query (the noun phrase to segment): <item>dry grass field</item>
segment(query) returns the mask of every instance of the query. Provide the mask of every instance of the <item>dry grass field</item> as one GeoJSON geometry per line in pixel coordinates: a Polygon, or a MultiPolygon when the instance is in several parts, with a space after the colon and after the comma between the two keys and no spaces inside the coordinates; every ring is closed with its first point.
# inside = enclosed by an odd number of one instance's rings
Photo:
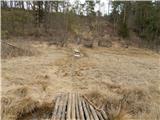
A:
{"type": "Polygon", "coordinates": [[[160,55],[148,50],[129,47],[130,48],[123,48],[117,47],[107,48],[95,47],[90,49],[80,46],[80,50],[82,57],[76,59],[73,55],[73,50],[76,46],[71,44],[66,47],[60,48],[53,45],[48,45],[48,42],[43,42],[28,40],[27,42],[22,40],[13,43],[19,46],[25,45],[27,49],[37,54],[30,56],[20,56],[2,59],[2,120],[28,120],[39,117],[45,119],[49,118],[54,104],[53,99],[57,92],[78,92],[87,96],[89,100],[90,100],[97,105],[97,107],[105,109],[110,119],[111,120],[160,120],[160,55]],[[39,52],[34,52],[34,50],[39,52]]]}

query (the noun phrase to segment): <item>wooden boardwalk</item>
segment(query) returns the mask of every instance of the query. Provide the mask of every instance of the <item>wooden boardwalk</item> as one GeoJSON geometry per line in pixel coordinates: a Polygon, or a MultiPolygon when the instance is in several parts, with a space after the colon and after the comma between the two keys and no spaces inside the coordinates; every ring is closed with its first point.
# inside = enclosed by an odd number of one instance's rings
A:
{"type": "Polygon", "coordinates": [[[107,116],[104,111],[96,109],[94,105],[88,101],[85,97],[80,95],[77,93],[69,93],[65,94],[59,94],[55,99],[55,105],[52,116],[51,120],[108,120],[107,117],[107,116]]]}

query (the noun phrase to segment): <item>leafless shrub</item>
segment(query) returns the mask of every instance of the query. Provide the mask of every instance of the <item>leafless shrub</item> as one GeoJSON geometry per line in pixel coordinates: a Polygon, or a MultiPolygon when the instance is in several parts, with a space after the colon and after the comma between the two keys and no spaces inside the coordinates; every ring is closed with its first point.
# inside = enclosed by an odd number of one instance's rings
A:
{"type": "Polygon", "coordinates": [[[110,48],[108,47],[112,47],[112,42],[110,41],[103,40],[99,40],[98,42],[98,46],[110,48]]]}
{"type": "Polygon", "coordinates": [[[88,48],[92,48],[93,46],[93,40],[84,39],[83,44],[84,46],[88,48]]]}

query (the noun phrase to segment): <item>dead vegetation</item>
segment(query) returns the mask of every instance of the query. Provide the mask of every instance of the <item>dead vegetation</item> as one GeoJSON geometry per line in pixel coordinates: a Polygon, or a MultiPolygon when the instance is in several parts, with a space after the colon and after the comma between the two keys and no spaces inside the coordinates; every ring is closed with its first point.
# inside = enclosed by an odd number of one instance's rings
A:
{"type": "Polygon", "coordinates": [[[6,98],[2,97],[2,105],[3,105],[2,109],[3,107],[2,112],[2,118],[5,119],[3,118],[8,119],[13,119],[13,120],[17,119],[17,117],[21,115],[23,113],[31,112],[31,111],[35,109],[33,108],[36,108],[38,104],[38,101],[34,101],[33,99],[29,97],[25,97],[21,99],[17,100],[15,101],[17,102],[13,102],[14,100],[10,103],[6,102],[8,101],[8,98],[6,98]]]}
{"type": "MultiPolygon", "coordinates": [[[[98,67],[97,60],[92,61],[94,60],[91,57],[89,53],[88,56],[74,61],[70,58],[57,60],[55,65],[59,65],[59,69],[57,73],[64,77],[71,76],[69,75],[73,76],[71,78],[78,82],[77,80],[85,80],[89,79],[90,75],[91,75],[89,71],[92,71],[92,76],[95,76],[95,78],[100,81],[95,84],[100,85],[100,89],[102,89],[102,90],[97,91],[98,88],[96,86],[91,92],[87,92],[86,96],[95,104],[99,107],[105,110],[108,114],[110,120],[129,120],[143,118],[143,119],[147,119],[149,118],[141,115],[147,115],[151,120],[151,118],[155,118],[157,120],[159,119],[159,113],[157,114],[159,110],[159,103],[156,103],[158,107],[154,108],[154,104],[159,98],[157,94],[156,89],[160,89],[158,88],[152,88],[150,84],[149,85],[149,89],[148,87],[140,86],[136,86],[132,85],[129,87],[123,83],[124,80],[113,82],[100,80],[101,71],[97,70],[99,66],[98,67]],[[152,109],[156,109],[155,113],[154,115],[152,109]],[[103,88],[104,87],[106,92],[102,92],[103,88]],[[152,92],[151,88],[155,90],[156,91],[152,92]],[[74,69],[73,73],[72,69],[74,69]]],[[[126,52],[122,51],[122,56],[123,54],[127,56],[132,54],[133,55],[138,55],[132,51],[127,50],[126,52]]],[[[146,55],[144,51],[144,57],[146,57],[151,53],[146,53],[146,55]]],[[[109,51],[117,54],[118,54],[118,51],[109,51]]],[[[92,82],[88,85],[84,83],[86,86],[91,86],[92,82]]],[[[141,50],[139,54],[143,54],[141,50]]],[[[110,69],[109,65],[107,69],[108,69],[110,70],[110,69]]],[[[118,63],[121,65],[122,67],[122,63],[118,63]]],[[[116,72],[116,69],[112,71],[116,72]]],[[[111,71],[106,71],[109,73],[111,71]]],[[[140,55],[136,56],[138,58],[139,56],[140,55]]],[[[116,73],[114,73],[115,77],[116,73]]],[[[128,76],[131,77],[132,75],[128,76]]],[[[113,64],[112,67],[114,67],[113,64]]],[[[91,78],[94,79],[94,77],[91,78]]],[[[93,50],[88,50],[91,51],[93,50]]]]}
{"type": "MultiPolygon", "coordinates": [[[[93,91],[85,95],[94,103],[101,106],[98,107],[105,110],[109,118],[109,120],[133,120],[133,119],[137,120],[140,118],[149,120],[154,118],[155,120],[159,120],[160,116],[159,115],[159,108],[160,108],[159,104],[156,103],[155,104],[154,98],[153,98],[149,95],[153,94],[149,92],[151,91],[144,89],[146,88],[133,87],[129,88],[127,87],[123,88],[122,86],[118,86],[118,90],[117,91],[113,91],[111,90],[116,88],[114,87],[110,87],[110,85],[109,84],[108,89],[109,91],[105,93],[101,93],[100,91],[93,91]],[[156,104],[156,106],[154,105],[156,104]]],[[[114,84],[113,86],[115,86],[114,84]]]]}
{"type": "Polygon", "coordinates": [[[23,45],[23,46],[16,45],[14,44],[16,43],[12,44],[8,42],[2,41],[1,44],[1,55],[2,59],[10,58],[14,57],[23,56],[31,56],[39,54],[38,53],[38,51],[37,51],[30,46],[23,45]]]}
{"type": "Polygon", "coordinates": [[[54,104],[53,103],[55,102],[47,103],[46,102],[44,103],[43,104],[36,107],[31,111],[29,112],[22,112],[22,114],[20,114],[17,118],[17,120],[22,120],[37,119],[45,119],[43,120],[51,118],[53,109],[54,108],[54,104]]]}
{"type": "Polygon", "coordinates": [[[44,42],[31,42],[30,46],[34,47],[42,52],[42,54],[38,56],[22,57],[16,57],[13,59],[2,59],[2,119],[11,120],[27,120],[33,118],[48,118],[54,105],[53,96],[58,92],[65,92],[76,91],[87,96],[87,98],[93,102],[97,107],[105,110],[111,120],[123,120],[140,119],[153,120],[151,119],[159,120],[160,106],[159,100],[160,100],[159,78],[158,74],[159,68],[158,63],[159,55],[151,51],[134,48],[130,48],[126,49],[122,48],[107,48],[95,47],[91,48],[80,47],[80,51],[84,56],[78,58],[74,58],[72,49],[75,45],[69,45],[68,48],[58,48],[54,45],[50,46],[44,42]]]}
{"type": "Polygon", "coordinates": [[[26,93],[24,97],[24,93],[22,91],[25,89],[25,90],[29,90],[29,88],[27,88],[27,89],[20,87],[22,88],[12,89],[12,91],[8,91],[9,95],[5,96],[2,96],[2,119],[15,120],[25,120],[33,118],[38,118],[43,117],[45,119],[49,118],[51,113],[54,106],[54,101],[52,101],[52,99],[43,100],[41,99],[35,99],[27,94],[26,93]],[[20,93],[20,97],[19,95],[20,93]]]}
{"type": "MultiPolygon", "coordinates": [[[[74,6],[73,11],[71,11],[67,8],[73,8],[68,3],[64,5],[61,3],[44,1],[46,2],[36,2],[10,1],[10,3],[2,1],[2,40],[1,44],[2,70],[2,95],[1,99],[2,107],[1,115],[3,120],[19,120],[42,119],[47,119],[51,116],[54,105],[53,96],[58,92],[69,92],[74,91],[86,95],[88,99],[92,101],[98,108],[102,109],[108,114],[109,120],[160,120],[160,66],[159,62],[160,55],[150,50],[143,48],[151,48],[159,51],[159,46],[158,42],[159,38],[157,23],[158,19],[153,19],[156,14],[152,17],[152,11],[146,11],[144,6],[133,7],[133,10],[126,11],[128,7],[124,3],[119,3],[123,5],[118,10],[120,14],[117,16],[113,14],[113,17],[125,17],[113,20],[114,24],[111,23],[107,20],[109,16],[103,17],[98,15],[99,13],[95,16],[77,15],[77,10],[83,11],[83,7],[76,1],[78,6],[74,6]],[[126,24],[119,24],[122,20],[128,24],[130,24],[128,15],[136,19],[137,14],[123,14],[123,10],[127,12],[125,13],[139,11],[138,8],[142,8],[140,12],[145,14],[138,17],[142,18],[148,14],[147,16],[152,18],[150,24],[141,24],[125,27],[126,24]],[[73,48],[78,47],[83,56],[79,58],[75,58],[73,55],[73,48]],[[21,8],[21,3],[26,3],[27,9],[25,10],[21,8]],[[127,38],[124,39],[117,35],[120,27],[122,36],[127,38]],[[128,39],[127,37],[127,32],[132,33],[128,39]],[[150,27],[156,28],[151,33],[150,27]],[[35,8],[33,12],[31,6],[35,8]],[[44,8],[45,13],[41,12],[44,8]],[[143,49],[137,48],[135,47],[142,47],[143,49]],[[138,30],[131,30],[134,28],[138,30]],[[123,28],[128,28],[123,30],[123,28]],[[77,46],[74,43],[77,43],[77,46]]],[[[152,2],[153,6],[148,5],[152,8],[156,7],[156,3],[152,2]]],[[[89,11],[92,6],[86,9],[87,15],[89,11]]],[[[147,23],[147,19],[143,19],[142,22],[147,23]]]]}

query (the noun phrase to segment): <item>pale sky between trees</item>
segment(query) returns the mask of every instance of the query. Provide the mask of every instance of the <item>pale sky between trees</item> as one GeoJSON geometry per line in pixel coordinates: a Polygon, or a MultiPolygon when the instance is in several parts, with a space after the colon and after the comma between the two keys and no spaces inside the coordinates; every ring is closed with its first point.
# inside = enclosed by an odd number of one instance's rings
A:
{"type": "MultiPolygon", "coordinates": [[[[109,1],[112,1],[110,0],[100,0],[100,12],[103,14],[101,15],[108,14],[108,5],[109,1]]],[[[97,3],[95,6],[95,11],[98,11],[99,10],[99,6],[97,3]]],[[[68,1],[72,4],[74,4],[76,0],[70,0],[68,1]]],[[[80,1],[82,4],[85,3],[86,0],[77,0],[80,1]]],[[[111,5],[110,3],[110,7],[109,11],[111,11],[111,5]]],[[[94,0],[95,2],[97,1],[95,0],[94,0]]]]}

